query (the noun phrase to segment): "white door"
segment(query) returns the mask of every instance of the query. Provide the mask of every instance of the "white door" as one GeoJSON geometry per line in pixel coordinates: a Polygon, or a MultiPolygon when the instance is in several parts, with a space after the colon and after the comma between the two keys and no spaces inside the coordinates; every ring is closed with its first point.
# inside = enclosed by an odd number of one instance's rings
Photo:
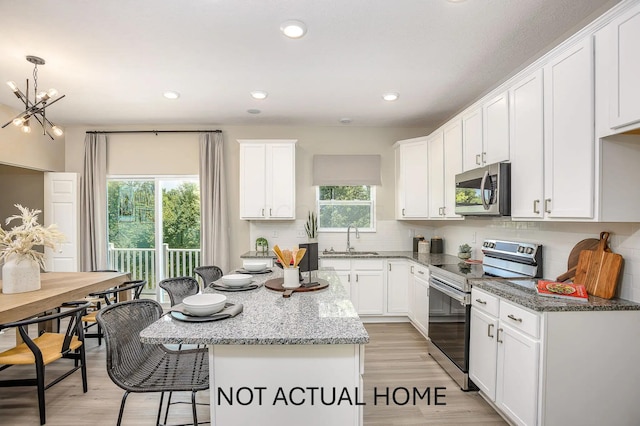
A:
{"type": "Polygon", "coordinates": [[[295,145],[291,144],[274,144],[267,145],[267,154],[266,159],[267,163],[266,180],[267,203],[266,207],[267,211],[267,217],[284,219],[285,218],[294,219],[295,211],[295,145]]]}
{"type": "Polygon", "coordinates": [[[610,87],[611,92],[610,113],[610,123],[612,128],[617,128],[640,121],[640,82],[639,78],[640,74],[640,7],[639,5],[611,23],[613,31],[612,49],[614,53],[614,60],[611,65],[615,71],[610,87]]]}
{"type": "Polygon", "coordinates": [[[448,218],[460,218],[461,216],[455,214],[455,175],[462,172],[462,126],[460,120],[455,120],[452,125],[445,128],[443,133],[444,159],[444,215],[448,218]]]}
{"type": "Polygon", "coordinates": [[[387,282],[387,313],[404,314],[405,316],[408,312],[409,294],[408,296],[409,286],[409,266],[407,262],[403,261],[388,261],[387,282]]]}
{"type": "Polygon", "coordinates": [[[498,343],[498,350],[496,396],[496,403],[517,425],[535,425],[537,418],[538,374],[539,342],[505,325],[500,323],[499,332],[496,336],[498,343]]]}
{"type": "Polygon", "coordinates": [[[544,82],[545,124],[545,201],[542,206],[549,218],[592,218],[594,209],[594,158],[595,154],[593,92],[594,92],[592,39],[589,35],[580,43],[552,60],[545,68],[544,82]]]}
{"type": "Polygon", "coordinates": [[[483,107],[484,131],[482,159],[482,164],[485,165],[509,160],[509,120],[508,97],[508,93],[504,93],[487,102],[483,107]]]}
{"type": "Polygon", "coordinates": [[[400,218],[428,218],[428,172],[427,165],[428,149],[426,141],[418,141],[401,145],[399,149],[400,155],[400,192],[399,196],[400,206],[400,218]]]}
{"type": "Polygon", "coordinates": [[[472,170],[481,166],[483,141],[483,132],[482,109],[479,107],[462,117],[463,141],[463,167],[464,171],[472,170]]]}
{"type": "Polygon", "coordinates": [[[266,148],[264,144],[255,143],[248,143],[244,144],[240,144],[240,207],[240,218],[251,218],[266,219],[266,196],[265,187],[266,163],[265,158],[266,152],[266,148]]]}
{"type": "Polygon", "coordinates": [[[383,275],[382,271],[367,271],[359,270],[352,273],[352,283],[357,289],[357,310],[359,314],[383,314],[384,307],[383,294],[383,275]],[[355,278],[355,283],[353,282],[355,278]]]}
{"type": "Polygon", "coordinates": [[[517,83],[510,89],[511,135],[511,204],[512,218],[543,218],[544,182],[543,176],[544,162],[544,133],[543,116],[544,112],[543,97],[543,75],[542,70],[538,70],[517,83]]]}
{"type": "Polygon", "coordinates": [[[79,272],[79,202],[78,175],[74,173],[56,173],[50,172],[44,174],[44,226],[55,224],[66,237],[66,241],[58,246],[57,250],[45,249],[46,266],[48,271],[55,272],[79,272]]]}
{"type": "Polygon", "coordinates": [[[444,215],[444,160],[443,137],[443,132],[439,131],[428,139],[428,169],[429,179],[428,183],[429,205],[429,218],[442,218],[444,215]]]}
{"type": "Polygon", "coordinates": [[[472,306],[470,317],[469,369],[469,376],[472,380],[487,397],[493,401],[495,401],[497,361],[497,345],[496,340],[497,326],[498,320],[480,311],[476,308],[472,306]]]}

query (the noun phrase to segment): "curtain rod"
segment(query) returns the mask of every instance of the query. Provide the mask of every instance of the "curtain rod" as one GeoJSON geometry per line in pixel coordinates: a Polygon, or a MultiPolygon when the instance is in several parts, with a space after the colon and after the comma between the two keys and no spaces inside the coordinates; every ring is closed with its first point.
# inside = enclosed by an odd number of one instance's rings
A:
{"type": "Polygon", "coordinates": [[[206,133],[210,132],[215,133],[221,133],[223,130],[132,130],[130,131],[86,131],[87,134],[123,134],[130,133],[128,134],[143,133],[153,133],[157,135],[159,133],[206,133]]]}

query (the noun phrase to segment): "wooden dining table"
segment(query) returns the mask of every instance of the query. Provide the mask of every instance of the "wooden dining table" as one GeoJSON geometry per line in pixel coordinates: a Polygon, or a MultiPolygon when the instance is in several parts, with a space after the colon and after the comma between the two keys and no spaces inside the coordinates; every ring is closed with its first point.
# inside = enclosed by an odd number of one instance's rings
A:
{"type": "MultiPolygon", "coordinates": [[[[121,284],[129,280],[129,274],[118,272],[46,272],[41,274],[41,289],[24,293],[6,294],[0,292],[0,324],[18,321],[58,307],[66,302],[81,300],[90,293],[107,289],[121,284]]],[[[120,296],[120,300],[126,300],[126,294],[124,299],[120,296]]],[[[0,290],[3,284],[0,279],[0,290]]]]}

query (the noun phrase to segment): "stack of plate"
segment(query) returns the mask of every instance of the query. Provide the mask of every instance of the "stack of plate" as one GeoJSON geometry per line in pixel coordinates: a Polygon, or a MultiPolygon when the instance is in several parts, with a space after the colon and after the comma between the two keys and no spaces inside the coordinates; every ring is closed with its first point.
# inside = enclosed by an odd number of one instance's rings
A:
{"type": "Polygon", "coordinates": [[[267,263],[265,262],[244,262],[243,267],[246,271],[252,272],[256,273],[264,271],[267,267],[267,263]]]}
{"type": "Polygon", "coordinates": [[[221,282],[226,286],[231,287],[242,287],[251,285],[253,277],[252,275],[242,274],[229,274],[231,275],[226,275],[221,278],[221,282]]]}
{"type": "Polygon", "coordinates": [[[198,294],[186,297],[182,303],[186,311],[190,314],[196,316],[209,316],[219,312],[225,307],[227,297],[221,294],[209,293],[204,293],[202,294],[198,294]]]}

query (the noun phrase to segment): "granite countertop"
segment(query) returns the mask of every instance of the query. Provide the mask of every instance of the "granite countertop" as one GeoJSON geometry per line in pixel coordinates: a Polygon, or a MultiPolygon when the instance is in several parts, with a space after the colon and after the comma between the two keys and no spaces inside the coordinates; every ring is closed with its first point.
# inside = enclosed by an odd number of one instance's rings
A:
{"type": "Polygon", "coordinates": [[[540,312],[559,312],[582,311],[609,311],[640,310],[640,304],[622,299],[604,299],[590,295],[588,303],[577,301],[567,301],[554,298],[537,295],[535,290],[522,287],[504,280],[488,279],[482,279],[480,280],[472,280],[472,286],[478,288],[532,310],[540,312]]]}
{"type": "MultiPolygon", "coordinates": [[[[332,268],[318,270],[318,277],[329,281],[329,287],[322,290],[302,293],[294,292],[290,298],[283,298],[282,292],[273,291],[262,286],[254,290],[235,292],[218,292],[227,296],[227,302],[243,304],[243,312],[235,317],[219,321],[199,323],[188,323],[175,320],[169,315],[164,316],[141,332],[141,339],[143,343],[186,344],[264,345],[320,344],[361,344],[368,343],[369,337],[357,313],[346,292],[332,268]]],[[[263,283],[271,278],[282,277],[282,270],[274,266],[271,273],[254,275],[254,282],[263,283]]],[[[217,293],[214,289],[208,288],[204,292],[217,293]]]]}
{"type": "MultiPolygon", "coordinates": [[[[456,264],[461,261],[457,256],[442,254],[418,253],[410,251],[384,251],[374,250],[378,255],[363,255],[353,254],[347,255],[333,254],[329,252],[319,252],[319,259],[379,259],[377,258],[390,259],[395,258],[412,260],[425,266],[445,264],[456,264]]],[[[240,256],[243,259],[268,258],[276,258],[275,254],[271,250],[266,254],[253,251],[249,251],[240,256]]]]}

